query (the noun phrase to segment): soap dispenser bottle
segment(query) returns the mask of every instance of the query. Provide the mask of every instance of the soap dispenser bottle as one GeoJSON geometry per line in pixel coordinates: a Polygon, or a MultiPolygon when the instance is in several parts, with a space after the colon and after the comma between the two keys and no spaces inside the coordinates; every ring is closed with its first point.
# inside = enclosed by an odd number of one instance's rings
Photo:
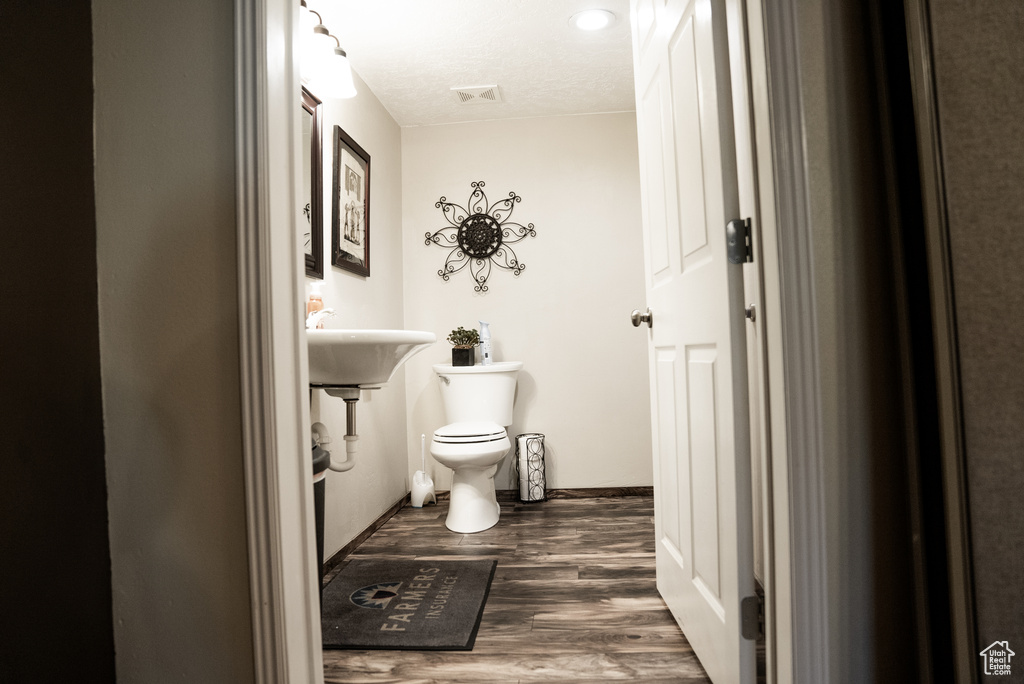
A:
{"type": "MultiPolygon", "coordinates": [[[[321,283],[319,282],[315,282],[311,284],[311,289],[307,303],[307,320],[311,314],[323,310],[324,306],[322,295],[320,291],[321,283]]],[[[322,321],[317,324],[317,328],[323,328],[323,323],[322,321]]]]}
{"type": "Polygon", "coordinates": [[[486,366],[491,365],[493,361],[492,356],[492,349],[491,336],[489,330],[489,323],[483,321],[479,321],[480,325],[480,332],[479,334],[482,359],[481,363],[486,366]]]}

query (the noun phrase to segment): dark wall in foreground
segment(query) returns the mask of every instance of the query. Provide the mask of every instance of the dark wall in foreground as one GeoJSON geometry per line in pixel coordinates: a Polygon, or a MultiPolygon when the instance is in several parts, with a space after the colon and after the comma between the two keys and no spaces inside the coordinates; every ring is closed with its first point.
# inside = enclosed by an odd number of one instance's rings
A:
{"type": "Polygon", "coordinates": [[[0,560],[0,682],[111,681],[115,679],[98,325],[92,118],[92,35],[89,3],[13,1],[0,4],[0,237],[0,560]]]}
{"type": "MultiPolygon", "coordinates": [[[[1024,208],[1024,120],[1019,107],[1024,98],[1024,44],[1021,40],[1024,6],[1017,0],[991,0],[980,4],[934,0],[930,4],[937,108],[951,255],[960,372],[978,648],[983,649],[995,641],[1008,641],[1010,649],[1020,654],[1024,643],[1024,474],[1024,338],[1024,234],[1020,226],[1024,208]]],[[[1015,677],[1024,666],[1016,657],[1011,662],[1015,677]]]]}

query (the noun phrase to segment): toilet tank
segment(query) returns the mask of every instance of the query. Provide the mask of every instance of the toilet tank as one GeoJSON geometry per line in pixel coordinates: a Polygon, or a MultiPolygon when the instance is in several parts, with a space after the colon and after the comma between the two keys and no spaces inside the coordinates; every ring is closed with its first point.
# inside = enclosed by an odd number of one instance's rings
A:
{"type": "Polygon", "coordinates": [[[490,365],[456,366],[445,364],[434,364],[433,368],[438,377],[447,422],[486,421],[508,427],[513,421],[513,404],[518,373],[523,366],[522,362],[496,362],[490,365]]]}

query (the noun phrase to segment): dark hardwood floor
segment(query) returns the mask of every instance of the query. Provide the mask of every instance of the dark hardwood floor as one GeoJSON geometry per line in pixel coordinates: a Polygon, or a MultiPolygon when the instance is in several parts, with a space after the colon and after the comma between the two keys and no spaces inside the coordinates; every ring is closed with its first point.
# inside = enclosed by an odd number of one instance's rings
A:
{"type": "Polygon", "coordinates": [[[418,509],[404,507],[326,576],[327,582],[353,557],[422,559],[464,557],[498,559],[498,565],[473,651],[466,652],[325,650],[325,682],[390,682],[408,684],[475,682],[593,682],[614,680],[652,684],[660,682],[708,683],[707,677],[655,588],[653,501],[648,495],[618,498],[560,499],[528,504],[502,502],[502,517],[493,529],[470,535],[452,533],[444,527],[447,502],[418,509]]]}

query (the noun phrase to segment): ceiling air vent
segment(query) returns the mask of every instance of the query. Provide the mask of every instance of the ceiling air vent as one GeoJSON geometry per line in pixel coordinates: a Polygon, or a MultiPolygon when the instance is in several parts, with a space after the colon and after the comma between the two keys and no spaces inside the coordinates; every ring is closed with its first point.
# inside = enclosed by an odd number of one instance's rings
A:
{"type": "Polygon", "coordinates": [[[462,104],[483,104],[503,101],[499,86],[495,85],[488,86],[466,87],[461,87],[451,88],[451,91],[457,103],[462,104]]]}

